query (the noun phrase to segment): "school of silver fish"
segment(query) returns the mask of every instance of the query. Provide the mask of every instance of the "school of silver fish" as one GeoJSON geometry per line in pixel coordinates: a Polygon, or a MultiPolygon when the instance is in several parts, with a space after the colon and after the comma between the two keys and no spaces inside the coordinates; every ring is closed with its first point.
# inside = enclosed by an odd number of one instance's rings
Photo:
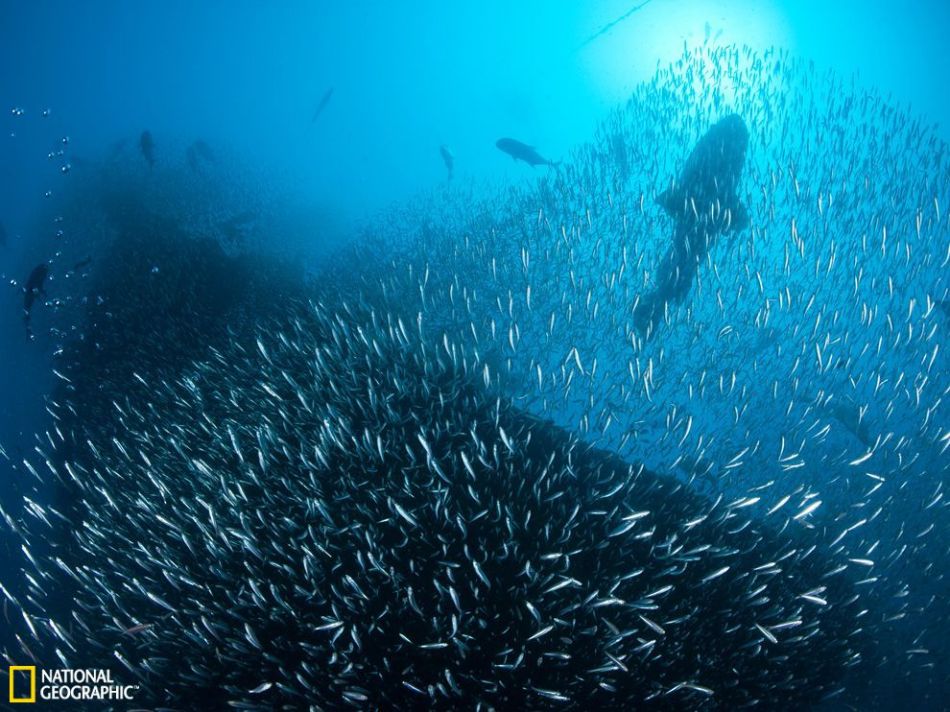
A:
{"type": "Polygon", "coordinates": [[[104,387],[115,407],[111,421],[86,427],[67,401],[50,402],[51,427],[17,469],[36,492],[58,481],[76,494],[70,517],[26,494],[22,514],[1,513],[27,560],[20,586],[0,575],[4,620],[20,632],[8,658],[77,667],[95,661],[139,685],[142,708],[202,709],[798,709],[852,698],[881,669],[923,685],[946,674],[939,651],[946,649],[948,577],[948,372],[950,152],[934,131],[872,91],[775,50],[692,49],[645,84],[557,169],[530,185],[491,190],[458,181],[386,215],[325,273],[310,302],[255,326],[253,339],[211,344],[174,378],[145,371],[104,387]],[[670,220],[653,204],[706,128],[733,111],[749,125],[749,151],[740,189],[751,227],[712,246],[684,303],[670,305],[649,341],[636,328],[632,314],[670,240],[670,220]],[[48,617],[46,601],[62,586],[76,592],[69,619],[48,617]],[[47,533],[65,523],[72,535],[65,548],[46,546],[47,533]]]}

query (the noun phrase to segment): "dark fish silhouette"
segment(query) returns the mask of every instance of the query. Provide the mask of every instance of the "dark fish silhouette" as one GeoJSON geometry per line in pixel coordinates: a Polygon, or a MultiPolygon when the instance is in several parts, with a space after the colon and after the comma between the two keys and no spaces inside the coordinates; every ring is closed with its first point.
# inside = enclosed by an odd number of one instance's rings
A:
{"type": "Polygon", "coordinates": [[[446,145],[440,145],[440,154],[447,169],[448,173],[447,180],[452,180],[453,176],[454,162],[454,157],[453,155],[446,145]]]}
{"type": "Polygon", "coordinates": [[[311,123],[314,123],[323,112],[329,103],[334,90],[332,86],[324,93],[314,112],[311,123]]]}
{"type": "Polygon", "coordinates": [[[719,234],[739,231],[748,226],[748,214],[737,198],[737,189],[744,163],[748,141],[748,131],[742,118],[734,114],[719,121],[699,141],[689,156],[681,174],[669,189],[660,194],[655,201],[675,220],[673,243],[657,271],[657,288],[637,303],[634,315],[635,324],[641,333],[652,333],[661,317],[667,304],[681,301],[690,290],[699,265],[719,234]]]}
{"type": "Polygon", "coordinates": [[[72,272],[77,272],[89,265],[92,261],[92,257],[87,257],[74,264],[73,269],[72,267],[72,272]]]}
{"type": "Polygon", "coordinates": [[[41,295],[45,295],[44,284],[49,272],[48,268],[46,264],[40,264],[33,269],[28,278],[24,287],[24,321],[28,337],[32,338],[32,332],[30,328],[30,319],[33,306],[37,296],[41,295]]]}
{"type": "Polygon", "coordinates": [[[142,132],[140,139],[140,149],[144,158],[151,169],[154,167],[155,160],[154,155],[154,142],[151,133],[147,130],[142,132]]]}
{"type": "Polygon", "coordinates": [[[516,160],[521,160],[534,167],[538,165],[557,166],[560,162],[553,162],[541,156],[533,147],[511,138],[501,138],[496,143],[496,147],[516,160]]]}

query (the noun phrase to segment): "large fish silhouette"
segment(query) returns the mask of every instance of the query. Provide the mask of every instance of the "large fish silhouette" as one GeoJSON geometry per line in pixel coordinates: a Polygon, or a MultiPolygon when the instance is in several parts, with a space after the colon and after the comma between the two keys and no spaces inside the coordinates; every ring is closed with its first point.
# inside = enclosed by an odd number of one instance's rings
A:
{"type": "Polygon", "coordinates": [[[699,265],[720,234],[740,231],[748,226],[749,218],[736,193],[745,160],[748,141],[748,130],[742,118],[734,114],[719,121],[701,138],[691,153],[678,179],[655,200],[675,221],[673,240],[656,273],[656,289],[642,297],[634,309],[634,319],[637,329],[646,336],[651,335],[662,318],[667,304],[681,301],[690,290],[699,265]]]}
{"type": "Polygon", "coordinates": [[[560,162],[553,162],[540,155],[535,148],[515,139],[509,138],[501,138],[496,143],[496,147],[503,152],[511,156],[515,161],[521,160],[533,167],[541,165],[556,167],[560,162]]]}

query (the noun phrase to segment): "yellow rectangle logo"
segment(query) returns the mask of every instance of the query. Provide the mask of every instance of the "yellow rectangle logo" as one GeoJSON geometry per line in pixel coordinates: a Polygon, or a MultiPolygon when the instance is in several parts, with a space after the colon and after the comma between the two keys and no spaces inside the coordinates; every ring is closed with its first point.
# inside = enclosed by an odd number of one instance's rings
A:
{"type": "Polygon", "coordinates": [[[9,701],[11,704],[22,703],[36,703],[36,666],[9,666],[9,701]],[[25,671],[29,673],[30,687],[29,697],[17,697],[15,693],[15,673],[25,671]]]}

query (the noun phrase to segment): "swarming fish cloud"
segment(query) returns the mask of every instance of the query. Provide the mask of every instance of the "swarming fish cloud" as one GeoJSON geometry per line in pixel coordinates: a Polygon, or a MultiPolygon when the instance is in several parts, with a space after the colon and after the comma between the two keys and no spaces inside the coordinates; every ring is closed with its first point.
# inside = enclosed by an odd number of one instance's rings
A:
{"type": "Polygon", "coordinates": [[[661,709],[708,703],[727,708],[815,700],[835,690],[845,669],[861,660],[860,602],[839,558],[819,549],[808,530],[782,534],[745,517],[747,502],[697,496],[676,479],[658,475],[591,446],[491,395],[480,379],[484,366],[459,345],[442,352],[420,336],[426,326],[366,306],[333,314],[317,306],[246,350],[236,347],[194,365],[174,383],[141,384],[119,407],[127,435],[94,448],[94,463],[88,470],[65,464],[61,476],[73,478],[81,500],[80,561],[56,567],[76,586],[74,625],[50,627],[48,644],[59,647],[66,660],[96,656],[142,686],[141,704],[178,706],[226,701],[240,710],[302,705],[396,709],[469,706],[487,709],[591,708],[628,709],[631,704],[661,709]]]}

